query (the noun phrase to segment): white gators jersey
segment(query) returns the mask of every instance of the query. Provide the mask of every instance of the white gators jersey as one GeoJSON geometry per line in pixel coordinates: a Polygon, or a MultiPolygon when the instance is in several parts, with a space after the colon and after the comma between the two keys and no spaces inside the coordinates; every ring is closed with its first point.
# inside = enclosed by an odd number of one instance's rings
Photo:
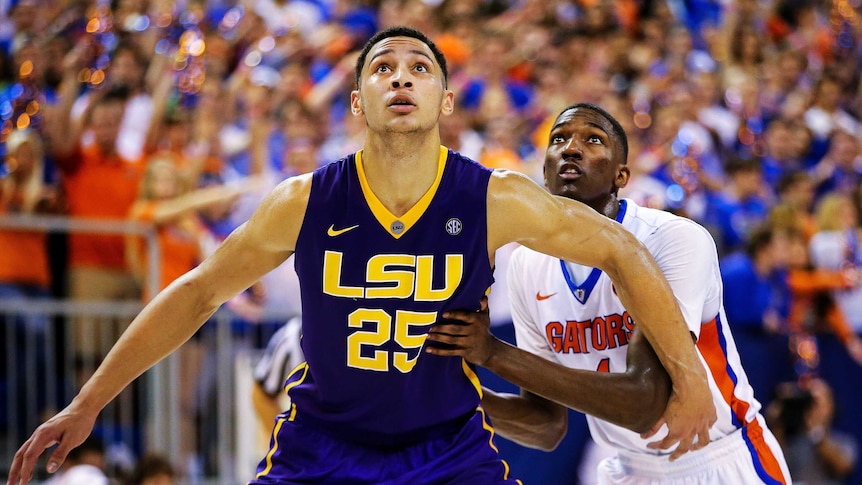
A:
{"type": "MultiPolygon", "coordinates": [[[[618,298],[610,278],[600,270],[566,262],[521,246],[511,256],[508,279],[517,346],[571,368],[619,373],[626,370],[627,343],[635,324],[618,298]]],[[[761,406],[755,399],[728,327],[722,303],[722,288],[715,244],[707,231],[693,221],[662,211],[638,206],[630,200],[623,198],[617,220],[646,246],[669,281],[689,328],[698,339],[697,347],[702,363],[706,366],[718,419],[710,431],[710,440],[716,440],[748,424],[749,433],[760,432],[759,424],[755,419],[761,406]]],[[[645,441],[637,433],[587,415],[592,435],[599,442],[615,448],[649,454],[658,454],[646,446],[647,442],[656,441],[666,434],[666,428],[645,441]]]]}

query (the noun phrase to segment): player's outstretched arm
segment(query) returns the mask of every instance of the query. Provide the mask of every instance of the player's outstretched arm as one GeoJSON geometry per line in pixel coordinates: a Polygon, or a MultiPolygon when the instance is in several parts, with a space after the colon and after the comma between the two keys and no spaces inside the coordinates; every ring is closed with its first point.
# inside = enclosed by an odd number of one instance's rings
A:
{"type": "Polygon", "coordinates": [[[287,258],[292,252],[305,213],[311,182],[310,175],[295,178],[284,182],[269,194],[249,221],[231,234],[218,250],[193,270],[178,279],[153,299],[134,320],[108,354],[104,361],[69,405],[38,428],[16,453],[9,472],[8,485],[25,484],[31,480],[37,459],[50,445],[59,444],[49,458],[47,469],[51,474],[60,467],[71,449],[81,444],[90,433],[99,413],[124,387],[191,337],[198,328],[227,300],[248,287],[287,258]]]}
{"type": "Polygon", "coordinates": [[[663,449],[679,443],[670,459],[675,459],[687,451],[705,446],[709,441],[709,429],[716,419],[716,413],[707,382],[706,374],[697,354],[688,328],[669,285],[658,265],[645,247],[618,223],[573,200],[552,196],[525,176],[514,172],[496,171],[490,182],[488,191],[489,251],[513,241],[547,254],[585,265],[600,268],[614,281],[619,297],[649,341],[671,378],[673,385],[670,401],[664,416],[670,432],[661,443],[663,449]]]}

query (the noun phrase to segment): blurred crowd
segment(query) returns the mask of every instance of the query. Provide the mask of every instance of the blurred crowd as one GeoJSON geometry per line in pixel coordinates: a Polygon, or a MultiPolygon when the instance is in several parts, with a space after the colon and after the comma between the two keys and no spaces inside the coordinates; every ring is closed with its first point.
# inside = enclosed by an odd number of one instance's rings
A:
{"type": "MultiPolygon", "coordinates": [[[[458,108],[441,122],[443,144],[490,167],[520,170],[542,183],[542,165],[550,124],[561,109],[575,102],[594,102],[611,112],[627,129],[632,182],[621,194],[642,204],[680,213],[703,224],[714,236],[722,261],[727,316],[758,397],[767,405],[778,396],[781,382],[796,382],[804,391],[821,378],[835,396],[835,428],[862,441],[862,418],[851,414],[862,399],[862,253],[859,242],[862,201],[862,0],[0,0],[0,216],[50,214],[85,220],[132,221],[155,229],[161,249],[158,284],[147,284],[150,253],[138,234],[59,233],[0,229],[0,298],[70,298],[74,300],[144,300],[196,265],[249,216],[265,192],[284,179],[340,158],[362,147],[365,120],[349,115],[349,93],[354,88],[356,51],[376,30],[403,23],[426,32],[445,52],[458,108]]],[[[270,312],[299,313],[298,298],[273,291],[295,284],[287,270],[232,300],[230,307],[249,322],[270,312]]],[[[105,322],[81,318],[70,327],[76,360],[98,361],[127,322],[112,322],[113,332],[100,331],[105,322]]],[[[833,477],[862,483],[862,473],[850,466],[833,477]]],[[[32,330],[39,322],[19,322],[32,330]]]]}

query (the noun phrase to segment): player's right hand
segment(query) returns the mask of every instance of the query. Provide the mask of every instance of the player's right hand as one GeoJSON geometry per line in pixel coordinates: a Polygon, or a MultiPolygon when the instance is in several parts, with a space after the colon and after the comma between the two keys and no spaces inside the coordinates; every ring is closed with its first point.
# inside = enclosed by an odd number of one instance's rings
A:
{"type": "Polygon", "coordinates": [[[59,413],[37,428],[31,436],[15,454],[10,470],[7,485],[25,485],[32,479],[37,460],[45,450],[56,444],[58,445],[51,454],[46,468],[49,473],[55,473],[64,462],[68,453],[83,442],[92,431],[98,414],[86,413],[74,408],[74,402],[59,413]]]}
{"type": "Polygon", "coordinates": [[[668,433],[662,440],[648,443],[647,447],[654,450],[665,450],[677,445],[669,457],[670,461],[674,461],[687,452],[704,448],[710,441],[709,430],[717,419],[715,407],[704,376],[700,379],[695,379],[695,383],[700,385],[679,386],[675,382],[667,406],[663,415],[652,429],[640,435],[643,439],[647,439],[655,435],[663,424],[667,425],[668,433]]]}

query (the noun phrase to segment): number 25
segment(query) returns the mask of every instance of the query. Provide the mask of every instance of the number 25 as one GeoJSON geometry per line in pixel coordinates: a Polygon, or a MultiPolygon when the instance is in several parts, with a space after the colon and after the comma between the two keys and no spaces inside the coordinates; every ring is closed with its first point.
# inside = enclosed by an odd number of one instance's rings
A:
{"type": "Polygon", "coordinates": [[[367,323],[377,324],[374,329],[357,331],[349,336],[347,340],[347,365],[359,369],[386,372],[390,370],[389,356],[390,352],[378,349],[373,351],[373,356],[367,357],[362,355],[363,346],[379,347],[394,338],[395,342],[406,351],[392,351],[392,365],[402,373],[410,372],[415,365],[420,353],[419,351],[426,339],[428,333],[411,334],[410,327],[431,326],[437,319],[437,312],[417,312],[402,310],[396,311],[393,337],[392,316],[382,309],[370,309],[360,308],[351,313],[348,317],[348,327],[361,328],[367,323]],[[410,360],[408,350],[414,350],[416,355],[410,360]]]}

